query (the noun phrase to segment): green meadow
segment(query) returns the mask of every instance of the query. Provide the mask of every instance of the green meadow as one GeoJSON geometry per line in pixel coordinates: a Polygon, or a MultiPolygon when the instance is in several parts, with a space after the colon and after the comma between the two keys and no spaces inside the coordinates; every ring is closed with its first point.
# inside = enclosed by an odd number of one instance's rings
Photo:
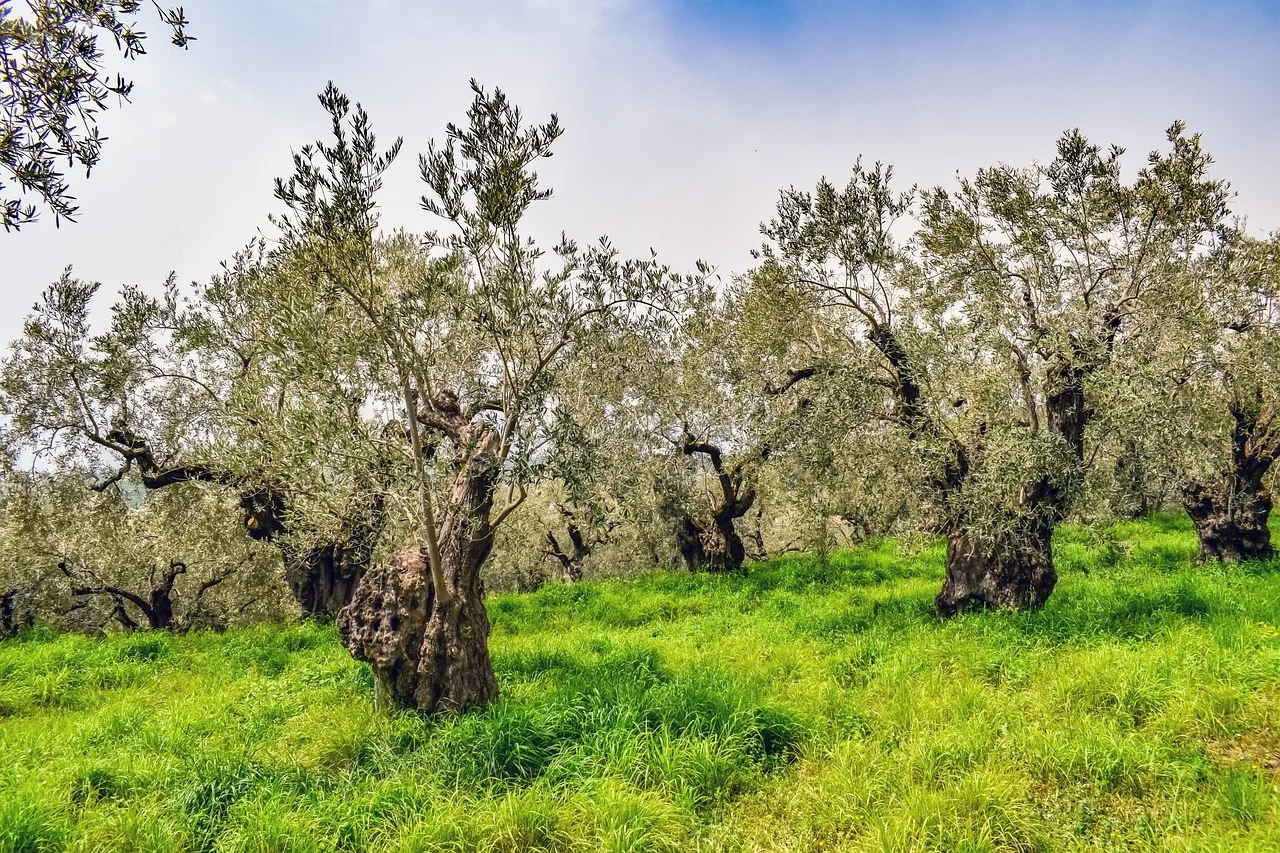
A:
{"type": "Polygon", "coordinates": [[[943,574],[941,544],[910,546],[888,541],[828,556],[775,559],[736,577],[666,573],[492,597],[492,650],[503,696],[483,712],[441,720],[374,710],[371,672],[346,655],[332,626],[309,624],[173,636],[155,632],[96,639],[37,631],[0,644],[0,852],[21,851],[729,851],[1280,850],[1280,563],[1198,567],[1190,522],[1170,516],[1100,528],[1064,527],[1054,545],[1061,582],[1046,607],[1035,613],[973,613],[941,622],[931,606],[943,574]]]}

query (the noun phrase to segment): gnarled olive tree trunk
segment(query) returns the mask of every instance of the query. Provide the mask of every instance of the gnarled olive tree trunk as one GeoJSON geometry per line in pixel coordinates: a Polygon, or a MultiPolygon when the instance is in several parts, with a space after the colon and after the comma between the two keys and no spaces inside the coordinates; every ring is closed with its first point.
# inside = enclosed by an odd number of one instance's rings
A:
{"type": "Polygon", "coordinates": [[[1280,437],[1273,430],[1278,414],[1276,405],[1244,406],[1240,400],[1233,400],[1231,406],[1232,424],[1231,451],[1227,467],[1209,482],[1194,480],[1183,486],[1183,503],[1195,526],[1199,541],[1199,558],[1203,561],[1216,559],[1229,563],[1252,559],[1269,559],[1274,554],[1268,522],[1273,499],[1263,481],[1280,451],[1280,437]]]}
{"type": "MultiPolygon", "coordinates": [[[[973,607],[1028,610],[1041,607],[1055,588],[1057,577],[1052,558],[1052,536],[1055,528],[1068,512],[1071,489],[1065,484],[1073,467],[1082,463],[1084,452],[1084,430],[1092,414],[1086,405],[1084,385],[1088,370],[1073,359],[1061,356],[1049,365],[1044,429],[1064,442],[1068,472],[1043,476],[1023,491],[1020,506],[1010,508],[1010,523],[999,526],[995,535],[985,535],[966,522],[963,511],[948,521],[947,534],[946,580],[935,601],[938,612],[946,617],[973,607]]],[[[944,492],[961,488],[971,469],[967,450],[956,446],[953,459],[942,476],[941,486],[944,492]]],[[[977,450],[980,454],[982,435],[977,436],[977,450]]]]}
{"type": "MultiPolygon", "coordinates": [[[[565,521],[569,548],[565,546],[552,530],[546,531],[545,538],[547,546],[544,552],[558,561],[561,566],[562,582],[567,585],[571,585],[583,578],[583,563],[591,555],[593,548],[593,541],[588,541],[587,536],[578,520],[570,510],[561,507],[560,512],[565,521]]],[[[594,540],[596,545],[604,539],[594,540]]]]}
{"type": "MultiPolygon", "coordinates": [[[[1065,509],[1061,491],[1047,476],[1024,492],[1022,506],[1011,508],[1012,517],[989,533],[959,511],[947,520],[946,578],[934,603],[940,615],[948,617],[973,608],[1028,610],[1041,607],[1055,588],[1057,577],[1052,555],[1052,534],[1065,509]]],[[[937,487],[946,490],[960,489],[970,472],[969,451],[957,445],[937,487]]],[[[976,451],[981,452],[981,438],[979,434],[976,451]]]]}
{"type": "Polygon", "coordinates": [[[254,540],[275,544],[281,555],[285,581],[304,617],[333,617],[351,601],[356,585],[365,572],[382,525],[381,496],[377,497],[370,508],[378,511],[365,514],[358,511],[351,513],[342,526],[350,535],[343,541],[299,542],[290,533],[288,491],[282,484],[244,488],[239,496],[246,531],[254,540]]]}
{"type": "Polygon", "coordinates": [[[371,567],[357,585],[352,602],[339,614],[338,625],[345,646],[356,659],[367,661],[396,704],[428,712],[450,714],[485,705],[497,696],[498,689],[488,650],[489,627],[480,572],[493,546],[492,510],[498,473],[489,442],[481,438],[475,451],[461,465],[439,527],[441,569],[449,594],[447,601],[435,593],[427,555],[421,546],[402,550],[386,565],[371,567]]]}
{"type": "MultiPolygon", "coordinates": [[[[1057,585],[1051,546],[1053,527],[1064,511],[1064,494],[1044,477],[1024,494],[1022,506],[1009,508],[1014,521],[995,534],[984,534],[961,507],[951,510],[943,528],[947,534],[946,577],[934,605],[941,616],[952,616],[968,608],[1033,609],[1042,606],[1057,585]]],[[[938,441],[945,433],[925,408],[913,361],[888,324],[873,326],[867,337],[885,358],[893,378],[894,417],[904,425],[913,441],[938,441]]],[[[1047,428],[1064,436],[1077,454],[1082,454],[1083,429],[1087,418],[1083,393],[1084,371],[1061,361],[1052,368],[1058,385],[1046,399],[1047,428]]],[[[947,460],[929,486],[943,504],[962,490],[971,472],[971,450],[954,439],[947,439],[947,460]]],[[[1032,430],[1041,428],[1033,395],[1026,393],[1032,430]]],[[[972,454],[981,454],[984,428],[978,429],[972,454]]],[[[1024,365],[1024,394],[1030,377],[1024,365]]]]}
{"type": "Polygon", "coordinates": [[[385,498],[379,491],[357,496],[347,510],[335,539],[300,545],[287,535],[283,517],[279,517],[274,527],[257,527],[274,531],[269,535],[255,535],[253,517],[249,516],[250,535],[263,539],[276,539],[282,556],[285,580],[304,617],[335,617],[352,599],[359,581],[369,569],[376,547],[386,525],[385,498]]]}
{"type": "Polygon", "coordinates": [[[1055,588],[1057,578],[1051,551],[1052,525],[1033,524],[1024,529],[985,538],[957,525],[947,532],[946,579],[936,599],[936,607],[942,616],[951,616],[971,607],[1027,610],[1041,607],[1055,588]]]}
{"type": "Polygon", "coordinates": [[[285,580],[304,617],[333,617],[352,600],[358,581],[368,569],[367,561],[348,559],[348,548],[342,543],[324,543],[316,547],[300,548],[282,542],[280,548],[283,560],[285,580]]]}
{"type": "MultiPolygon", "coordinates": [[[[1043,477],[1023,491],[1021,505],[1008,508],[1009,522],[989,534],[966,513],[962,505],[950,511],[944,524],[947,540],[945,581],[934,603],[940,615],[949,617],[970,608],[1034,609],[1043,605],[1057,584],[1051,545],[1053,529],[1066,512],[1066,492],[1049,477],[1043,477]]],[[[1032,431],[1045,429],[1064,439],[1073,458],[1083,458],[1083,432],[1089,416],[1084,397],[1085,369],[1064,358],[1049,367],[1050,391],[1045,400],[1045,423],[1040,423],[1034,395],[1029,392],[1029,373],[1024,364],[1023,387],[1032,431]]],[[[915,441],[937,441],[945,434],[922,404],[922,394],[911,358],[888,325],[876,325],[867,337],[885,358],[893,377],[894,414],[915,441]]],[[[972,449],[953,439],[947,439],[947,460],[929,486],[944,504],[962,490],[972,471],[972,457],[980,456],[985,428],[978,428],[972,449]]]]}
{"type": "MultiPolygon", "coordinates": [[[[677,547],[690,571],[742,572],[746,557],[746,549],[742,538],[736,528],[736,521],[746,516],[757,498],[752,476],[747,467],[749,459],[742,459],[731,465],[726,464],[721,450],[714,443],[698,441],[686,432],[678,445],[681,452],[687,456],[702,455],[709,460],[720,488],[720,497],[708,521],[703,521],[684,511],[679,512],[674,520],[677,547]]],[[[768,458],[769,451],[767,445],[758,452],[760,462],[768,458]]]]}
{"type": "Polygon", "coordinates": [[[1199,542],[1198,556],[1201,561],[1219,560],[1225,563],[1254,559],[1269,559],[1274,554],[1268,522],[1273,500],[1267,489],[1260,483],[1235,483],[1225,477],[1213,485],[1194,482],[1184,486],[1184,505],[1194,524],[1199,542]]]}

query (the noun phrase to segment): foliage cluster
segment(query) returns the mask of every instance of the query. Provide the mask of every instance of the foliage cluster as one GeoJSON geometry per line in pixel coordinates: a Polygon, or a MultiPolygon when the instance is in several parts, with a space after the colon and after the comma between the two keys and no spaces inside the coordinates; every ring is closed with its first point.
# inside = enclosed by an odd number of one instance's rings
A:
{"type": "MultiPolygon", "coordinates": [[[[145,54],[146,34],[133,18],[144,5],[143,0],[27,0],[20,9],[14,0],[0,0],[0,176],[0,224],[8,232],[35,221],[43,204],[59,219],[73,220],[77,210],[60,161],[89,173],[99,161],[105,139],[98,130],[98,115],[109,108],[111,97],[126,101],[134,85],[118,73],[112,78],[101,43],[109,39],[125,61],[145,54]]],[[[188,23],[182,8],[165,9],[152,0],[163,24],[171,29],[173,45],[185,48],[196,38],[185,31],[188,23]]]]}

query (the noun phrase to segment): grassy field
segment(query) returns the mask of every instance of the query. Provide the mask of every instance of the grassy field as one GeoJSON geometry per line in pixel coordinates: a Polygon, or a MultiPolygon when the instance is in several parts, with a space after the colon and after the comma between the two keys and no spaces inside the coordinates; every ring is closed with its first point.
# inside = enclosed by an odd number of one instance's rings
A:
{"type": "Polygon", "coordinates": [[[485,712],[443,722],[374,713],[369,671],[348,659],[330,626],[265,627],[183,637],[139,634],[100,641],[38,633],[0,645],[0,851],[663,850],[1280,850],[1280,564],[1223,568],[1193,566],[1194,535],[1183,519],[1159,518],[1095,531],[1068,527],[1055,542],[1061,585],[1042,612],[1018,615],[979,613],[939,622],[930,607],[943,573],[940,546],[909,552],[891,542],[815,559],[782,559],[753,567],[745,579],[662,573],[627,582],[587,583],[492,599],[493,652],[504,696],[485,712]]]}

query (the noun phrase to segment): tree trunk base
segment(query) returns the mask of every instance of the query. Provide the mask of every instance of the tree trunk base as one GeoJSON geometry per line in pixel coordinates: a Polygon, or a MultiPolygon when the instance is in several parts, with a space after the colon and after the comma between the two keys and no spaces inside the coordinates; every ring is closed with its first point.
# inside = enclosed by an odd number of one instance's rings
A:
{"type": "Polygon", "coordinates": [[[1199,542],[1199,560],[1203,562],[1218,560],[1224,563],[1234,563],[1244,560],[1269,560],[1274,554],[1268,522],[1272,501],[1266,490],[1259,487],[1253,495],[1229,494],[1225,488],[1214,489],[1198,484],[1190,484],[1184,491],[1184,504],[1195,526],[1199,542]]]}
{"type": "Polygon", "coordinates": [[[706,572],[716,574],[732,574],[745,572],[745,547],[741,538],[734,528],[731,520],[727,523],[700,524],[685,516],[677,530],[677,546],[686,565],[691,573],[706,572]]]}
{"type": "Polygon", "coordinates": [[[1057,580],[1052,558],[1051,543],[1052,529],[1030,531],[1019,537],[1003,536],[993,541],[986,541],[963,529],[953,528],[948,535],[945,582],[936,600],[937,611],[946,618],[968,609],[979,607],[1009,610],[1033,610],[1042,606],[1054,589],[1057,580]]]}
{"type": "MultiPolygon", "coordinates": [[[[453,600],[442,605],[433,593],[430,572],[421,551],[414,549],[399,553],[389,564],[370,569],[357,587],[351,603],[341,613],[337,622],[345,645],[355,658],[368,662],[394,704],[430,713],[453,714],[486,704],[497,696],[498,689],[488,651],[489,622],[479,590],[455,590],[453,600]]],[[[458,577],[458,566],[446,566],[446,577],[458,577]]]]}

